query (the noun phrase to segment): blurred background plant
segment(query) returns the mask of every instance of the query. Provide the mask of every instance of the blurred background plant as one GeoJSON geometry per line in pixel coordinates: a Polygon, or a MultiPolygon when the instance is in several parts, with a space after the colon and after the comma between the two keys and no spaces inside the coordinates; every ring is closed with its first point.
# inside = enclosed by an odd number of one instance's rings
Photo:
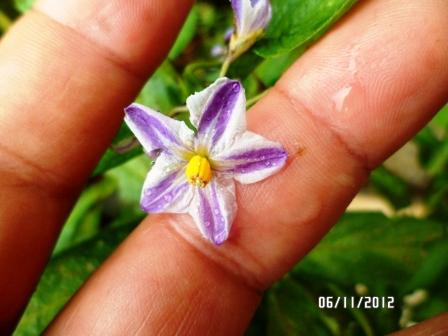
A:
{"type": "MultiPolygon", "coordinates": [[[[247,335],[382,335],[448,310],[448,245],[447,230],[448,206],[448,105],[411,141],[371,174],[369,182],[354,200],[341,220],[314,250],[286,276],[268,290],[248,330],[247,335]],[[395,309],[319,309],[318,296],[329,296],[394,296],[395,309]]],[[[138,205],[143,180],[152,163],[133,142],[130,131],[123,125],[110,148],[106,151],[66,222],[52,257],[14,335],[39,335],[69,298],[144,216],[138,205]],[[124,152],[122,148],[133,148],[124,152]]],[[[217,77],[226,52],[225,34],[232,25],[232,12],[228,1],[200,1],[196,3],[167,59],[142,89],[137,101],[186,121],[189,115],[178,107],[183,105],[188,95],[203,88],[217,77]]],[[[356,0],[272,0],[274,17],[265,35],[253,48],[230,66],[229,76],[242,80],[249,99],[257,97],[274,84],[285,70],[313,43],[355,4],[356,0]]],[[[32,6],[32,0],[2,0],[0,4],[0,34],[6,32],[14,21],[32,6]]]]}

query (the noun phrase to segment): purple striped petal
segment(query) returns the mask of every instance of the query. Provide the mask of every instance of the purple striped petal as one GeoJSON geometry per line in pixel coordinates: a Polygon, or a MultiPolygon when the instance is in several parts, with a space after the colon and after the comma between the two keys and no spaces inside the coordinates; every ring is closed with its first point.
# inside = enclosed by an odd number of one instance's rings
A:
{"type": "Polygon", "coordinates": [[[285,149],[279,144],[268,140],[258,135],[251,132],[247,132],[239,138],[231,148],[222,153],[214,159],[217,171],[234,175],[235,179],[244,184],[257,182],[266,178],[277,172],[283,167],[286,162],[288,155],[285,149]]]}
{"type": "Polygon", "coordinates": [[[183,204],[180,210],[173,211],[173,209],[179,209],[179,205],[175,204],[184,197],[188,192],[191,186],[186,180],[182,183],[178,184],[171,184],[166,188],[160,188],[161,193],[153,193],[149,190],[145,194],[141,201],[141,207],[145,212],[150,213],[181,213],[187,211],[183,204]]]}
{"type": "Polygon", "coordinates": [[[235,21],[237,28],[237,30],[240,30],[241,25],[243,17],[243,3],[241,3],[245,0],[231,0],[232,9],[233,9],[235,17],[235,21]]]}
{"type": "Polygon", "coordinates": [[[185,167],[184,163],[179,162],[173,159],[173,157],[163,152],[157,159],[155,164],[148,174],[142,192],[140,204],[142,209],[148,213],[180,213],[187,212],[193,196],[192,186],[188,183],[185,177],[185,167]]]}
{"type": "Polygon", "coordinates": [[[245,152],[244,153],[232,156],[226,158],[226,160],[236,161],[235,166],[230,169],[231,172],[240,174],[245,173],[249,173],[280,165],[283,165],[287,157],[287,153],[284,149],[277,147],[270,147],[245,152]]]}
{"type": "Polygon", "coordinates": [[[198,136],[203,136],[212,131],[213,132],[212,143],[215,144],[221,137],[229,121],[239,95],[242,90],[241,84],[237,81],[229,81],[221,86],[212,97],[207,106],[200,121],[198,131],[198,136]]]}
{"type": "Polygon", "coordinates": [[[226,241],[229,235],[231,225],[235,216],[237,206],[236,205],[234,183],[232,179],[217,177],[212,180],[206,188],[198,188],[196,196],[196,207],[191,210],[191,214],[204,237],[211,241],[216,245],[220,245],[226,241]]]}
{"type": "Polygon", "coordinates": [[[233,141],[235,137],[243,133],[246,127],[245,112],[246,106],[244,90],[240,82],[225,78],[221,78],[206,89],[189,97],[187,101],[191,116],[191,121],[198,130],[196,137],[196,147],[208,147],[209,153],[213,152],[215,146],[219,150],[229,146],[233,141]]]}
{"type": "Polygon", "coordinates": [[[156,155],[161,151],[182,156],[182,153],[191,151],[194,134],[185,124],[179,121],[175,120],[142,105],[137,104],[133,104],[125,109],[125,122],[143,146],[146,152],[152,156],[156,155]]]}

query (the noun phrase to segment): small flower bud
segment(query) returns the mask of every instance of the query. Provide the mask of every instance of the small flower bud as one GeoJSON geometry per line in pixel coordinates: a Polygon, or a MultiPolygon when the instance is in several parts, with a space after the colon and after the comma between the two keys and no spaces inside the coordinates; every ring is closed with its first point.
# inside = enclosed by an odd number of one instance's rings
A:
{"type": "Polygon", "coordinates": [[[234,32],[230,41],[230,50],[234,59],[249,49],[263,33],[265,28],[266,28],[272,17],[272,8],[269,0],[231,0],[232,5],[235,15],[236,30],[234,32]]]}

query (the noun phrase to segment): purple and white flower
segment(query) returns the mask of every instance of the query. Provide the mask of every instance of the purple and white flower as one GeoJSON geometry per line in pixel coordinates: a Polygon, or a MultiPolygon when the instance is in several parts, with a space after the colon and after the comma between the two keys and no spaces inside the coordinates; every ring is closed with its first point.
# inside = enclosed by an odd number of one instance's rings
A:
{"type": "Polygon", "coordinates": [[[256,134],[246,130],[246,101],[243,87],[240,82],[221,77],[213,84],[204,90],[189,97],[187,101],[191,122],[198,131],[193,132],[183,122],[177,121],[142,105],[134,104],[125,109],[125,121],[149,155],[156,158],[155,164],[149,173],[144,184],[141,197],[141,208],[148,213],[189,213],[204,237],[218,245],[223,243],[228,237],[237,209],[234,180],[244,184],[253,183],[262,180],[279,171],[287,161],[287,153],[280,144],[270,141],[256,134]]]}
{"type": "Polygon", "coordinates": [[[231,0],[231,4],[234,12],[236,29],[230,42],[230,47],[236,57],[246,51],[257,39],[263,32],[269,23],[272,17],[272,8],[269,0],[231,0]]]}
{"type": "Polygon", "coordinates": [[[252,34],[255,32],[261,32],[266,28],[272,17],[272,9],[269,0],[231,0],[231,4],[234,11],[236,22],[236,34],[240,36],[247,36],[252,34]]]}

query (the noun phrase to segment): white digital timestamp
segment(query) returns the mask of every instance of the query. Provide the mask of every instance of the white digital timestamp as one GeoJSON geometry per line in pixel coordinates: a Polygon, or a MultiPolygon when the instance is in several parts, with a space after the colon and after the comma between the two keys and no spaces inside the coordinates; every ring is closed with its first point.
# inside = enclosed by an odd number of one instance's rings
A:
{"type": "Polygon", "coordinates": [[[395,305],[395,298],[391,296],[386,297],[372,296],[319,296],[318,300],[318,304],[319,308],[324,309],[336,309],[340,308],[347,309],[394,309],[395,305]]]}

